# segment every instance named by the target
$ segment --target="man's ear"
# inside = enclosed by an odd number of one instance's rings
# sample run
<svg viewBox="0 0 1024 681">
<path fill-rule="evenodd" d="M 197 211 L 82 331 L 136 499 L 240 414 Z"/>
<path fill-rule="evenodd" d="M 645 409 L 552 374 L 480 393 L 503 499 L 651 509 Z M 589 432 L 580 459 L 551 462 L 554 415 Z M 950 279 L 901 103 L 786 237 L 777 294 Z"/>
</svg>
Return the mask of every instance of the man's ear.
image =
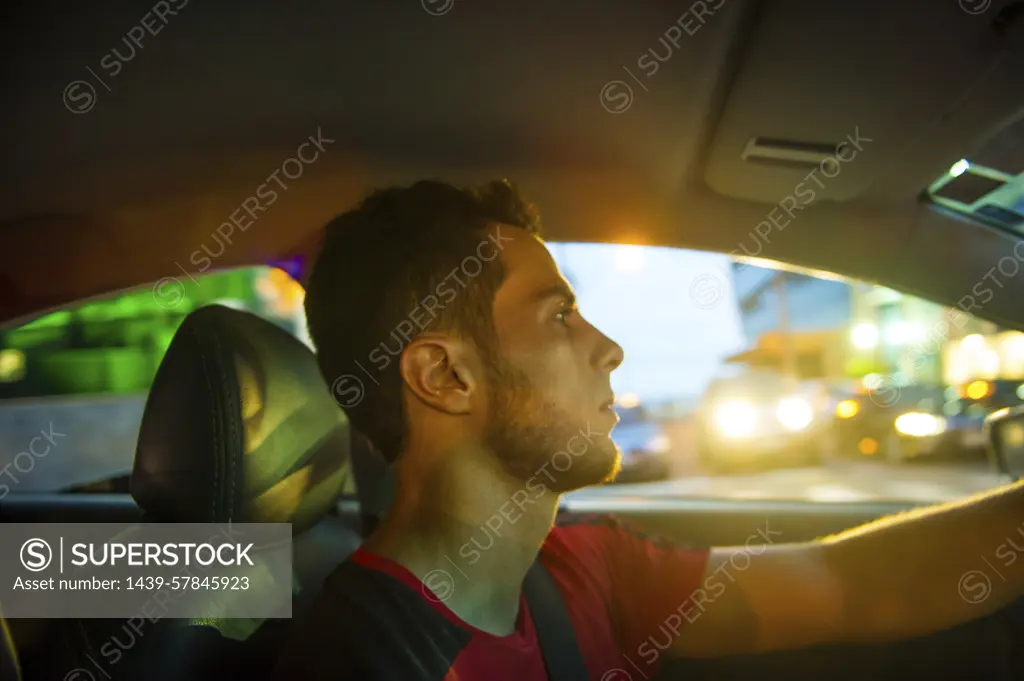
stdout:
<svg viewBox="0 0 1024 681">
<path fill-rule="evenodd" d="M 464 341 L 437 334 L 424 334 L 412 341 L 403 352 L 400 359 L 400 369 L 404 382 L 417 398 L 439 410 L 452 414 L 467 414 L 471 412 L 474 399 L 481 394 L 482 386 L 480 382 L 481 369 L 474 360 L 475 354 Z"/>
</svg>

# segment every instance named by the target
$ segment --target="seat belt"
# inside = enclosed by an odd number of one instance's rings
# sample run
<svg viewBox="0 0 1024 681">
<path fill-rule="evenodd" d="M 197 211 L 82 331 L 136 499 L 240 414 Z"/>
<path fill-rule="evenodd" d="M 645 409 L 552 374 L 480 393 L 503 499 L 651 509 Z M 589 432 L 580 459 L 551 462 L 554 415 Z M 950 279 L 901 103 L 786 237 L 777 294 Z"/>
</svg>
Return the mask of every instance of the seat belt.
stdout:
<svg viewBox="0 0 1024 681">
<path fill-rule="evenodd" d="M 549 572 L 544 568 L 538 558 L 528 571 L 523 584 L 523 591 L 537 634 L 549 681 L 589 681 L 589 673 L 586 667 L 562 596 Z"/>
</svg>

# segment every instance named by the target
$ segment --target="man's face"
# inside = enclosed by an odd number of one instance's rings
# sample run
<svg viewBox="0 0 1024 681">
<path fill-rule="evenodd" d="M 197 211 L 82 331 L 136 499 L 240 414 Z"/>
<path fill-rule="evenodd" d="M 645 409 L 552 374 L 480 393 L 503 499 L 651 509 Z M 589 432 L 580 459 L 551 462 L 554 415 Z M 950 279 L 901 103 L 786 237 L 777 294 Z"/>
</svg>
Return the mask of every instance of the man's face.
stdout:
<svg viewBox="0 0 1024 681">
<path fill-rule="evenodd" d="M 621 454 L 609 435 L 618 418 L 611 408 L 613 398 L 609 374 L 623 361 L 623 349 L 583 319 L 576 307 L 574 294 L 541 240 L 524 230 L 501 226 L 501 236 L 508 237 L 501 254 L 506 276 L 494 299 L 493 314 L 498 348 L 486 348 L 484 354 L 490 371 L 487 380 L 489 403 L 488 444 L 501 458 L 509 472 L 525 481 L 531 478 L 558 493 L 606 481 L 617 475 Z"/>
</svg>

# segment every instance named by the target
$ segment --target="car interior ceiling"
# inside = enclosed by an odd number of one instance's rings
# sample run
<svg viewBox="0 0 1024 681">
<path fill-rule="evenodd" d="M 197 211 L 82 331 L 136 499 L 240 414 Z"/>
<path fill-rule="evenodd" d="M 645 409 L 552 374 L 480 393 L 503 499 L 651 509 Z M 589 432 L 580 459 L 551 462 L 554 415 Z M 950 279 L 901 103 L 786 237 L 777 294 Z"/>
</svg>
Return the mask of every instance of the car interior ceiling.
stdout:
<svg viewBox="0 0 1024 681">
<path fill-rule="evenodd" d="M 372 187 L 428 176 L 471 182 L 500 175 L 518 180 L 542 208 L 549 239 L 659 244 L 732 253 L 744 242 L 761 257 L 857 277 L 948 304 L 955 304 L 1013 244 L 1008 235 L 959 219 L 920 200 L 924 186 L 1022 112 L 1017 78 L 1024 61 L 1020 27 L 1000 19 L 1015 2 L 994 2 L 990 12 L 967 17 L 956 2 L 727 2 L 663 63 L 625 115 L 610 115 L 598 102 L 600 84 L 625 76 L 620 65 L 644 52 L 679 15 L 679 3 L 646 3 L 636 8 L 609 1 L 550 5 L 533 2 L 461 8 L 439 20 L 418 7 L 368 3 L 353 7 L 321 2 L 295 13 L 270 2 L 248 3 L 244 31 L 230 12 L 198 5 L 159 38 L 162 49 L 146 50 L 147 68 L 163 75 L 112 88 L 89 116 L 74 116 L 50 100 L 68 78 L 107 47 L 103 40 L 135 17 L 130 3 L 100 13 L 62 2 L 21 3 L 9 9 L 12 34 L 0 49 L 26 70 L 12 83 L 0 130 L 9 172 L 0 186 L 0 232 L 8 245 L 0 269 L 6 273 L 0 318 L 9 320 L 69 301 L 181 273 L 180 265 L 301 140 L 319 130 L 332 142 L 319 162 L 223 254 L 217 265 L 241 265 L 315 247 L 317 228 Z M 789 228 L 759 239 L 753 231 L 806 175 L 808 170 L 743 160 L 744 144 L 755 136 L 805 143 L 837 143 L 860 130 L 865 151 L 822 187 Z M 1024 285 L 1018 277 L 980 313 L 992 321 L 1020 327 Z M 401 49 L 368 68 L 363 57 L 384 33 Z"/>
<path fill-rule="evenodd" d="M 0 191 L 0 322 L 7 323 L 77 300 L 179 274 L 180 265 L 299 142 L 319 129 L 334 141 L 320 161 L 224 253 L 217 266 L 253 264 L 275 256 L 315 252 L 318 228 L 373 187 L 430 176 L 465 183 L 508 175 L 540 204 L 549 240 L 655 244 L 731 253 L 745 243 L 762 258 L 848 275 L 954 306 L 1015 243 L 1013 236 L 960 218 L 921 200 L 922 187 L 1023 112 L 1019 76 L 1024 68 L 1024 39 L 995 23 L 1009 0 L 980 16 L 965 16 L 957 2 L 864 0 L 844 2 L 730 0 L 694 35 L 685 37 L 623 115 L 610 115 L 598 102 L 599 89 L 659 38 L 689 2 L 623 3 L 606 0 L 558 3 L 525 0 L 515 3 L 464 3 L 441 19 L 425 14 L 418 3 L 312 3 L 300 13 L 268 0 L 247 4 L 245 27 L 225 8 L 198 2 L 143 55 L 156 78 L 123 76 L 88 116 L 69 115 L 54 96 L 139 16 L 130 2 L 92 14 L 84 2 L 22 2 L 6 7 L 4 62 L 19 65 L 0 115 L 5 174 Z M 308 348 L 266 322 L 241 312 L 212 306 L 192 314 L 180 328 L 152 387 L 139 437 L 131 494 L 11 495 L 0 508 L 0 522 L 267 521 L 295 523 L 296 615 L 302 612 L 331 568 L 352 551 L 388 505 L 391 483 L 385 465 L 337 409 Z M 817 538 L 911 507 L 902 503 L 809 503 L 668 499 L 643 504 L 611 496 L 565 504 L 570 513 L 609 512 L 690 545 L 741 543 L 766 521 L 790 542 Z M 228 672 L 264 676 L 289 629 L 287 620 L 267 620 L 242 641 L 221 634 L 216 625 L 164 620 L 111 674 L 127 679 L 144 666 L 148 678 L 215 678 Z M 808 171 L 744 161 L 742 148 L 753 136 L 817 143 L 837 143 L 857 131 L 871 140 L 862 155 L 826 184 L 787 229 L 758 240 L 754 231 Z M 27 676 L 62 674 L 124 622 L 103 620 L 11 621 Z M 758 673 L 808 679 L 839 674 L 831 650 L 735 661 L 723 679 Z M 935 670 L 951 658 L 927 652 L 972 644 L 945 634 L 898 649 L 871 649 L 856 669 Z M 1015 277 L 977 316 L 1024 329 L 1024 277 Z M 235 470 L 238 497 L 215 484 L 214 470 Z M 336 499 L 348 476 L 356 476 L 359 499 Z M 296 439 L 296 422 L 323 437 Z M 243 416 L 254 399 L 266 421 Z M 197 377 L 210 375 L 218 389 L 210 393 Z M 375 44 L 381 34 L 401 50 Z"/>
</svg>

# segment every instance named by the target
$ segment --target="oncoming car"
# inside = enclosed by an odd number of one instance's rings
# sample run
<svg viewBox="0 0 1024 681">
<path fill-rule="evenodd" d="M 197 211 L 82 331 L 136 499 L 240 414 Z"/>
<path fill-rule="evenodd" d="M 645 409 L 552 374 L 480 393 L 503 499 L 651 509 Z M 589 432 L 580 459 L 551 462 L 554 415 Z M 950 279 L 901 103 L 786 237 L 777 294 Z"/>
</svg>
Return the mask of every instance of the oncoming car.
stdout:
<svg viewBox="0 0 1024 681">
<path fill-rule="evenodd" d="M 974 432 L 982 433 L 982 422 L 988 415 L 1005 408 L 1011 408 L 1024 403 L 1024 378 L 1013 379 L 978 379 L 965 382 L 947 389 L 947 412 L 965 416 L 975 426 Z M 984 437 L 975 436 L 969 441 L 965 441 L 965 446 L 980 447 L 984 445 Z"/>
<path fill-rule="evenodd" d="M 839 451 L 854 458 L 869 458 L 898 463 L 956 450 L 965 425 L 964 419 L 944 413 L 943 388 L 938 385 L 926 386 L 912 385 L 888 392 L 880 391 L 876 394 L 865 388 L 861 388 L 839 400 L 835 407 L 835 426 Z"/>
<path fill-rule="evenodd" d="M 791 380 L 778 372 L 753 370 L 744 374 L 715 381 L 708 386 L 698 406 L 696 418 L 698 456 L 702 466 L 710 471 L 724 471 L 745 468 L 763 469 L 791 465 L 818 465 L 830 446 L 831 423 L 828 414 L 828 397 L 822 386 L 816 382 Z"/>
<path fill-rule="evenodd" d="M 935 460 L 985 461 L 987 438 L 984 429 L 985 417 L 1001 409 L 1023 403 L 1024 385 L 1020 381 L 998 380 L 974 380 L 957 386 L 925 385 L 910 385 L 875 395 L 863 388 L 841 399 L 835 408 L 836 428 L 840 451 L 854 457 L 871 458 L 894 463 Z"/>
</svg>

